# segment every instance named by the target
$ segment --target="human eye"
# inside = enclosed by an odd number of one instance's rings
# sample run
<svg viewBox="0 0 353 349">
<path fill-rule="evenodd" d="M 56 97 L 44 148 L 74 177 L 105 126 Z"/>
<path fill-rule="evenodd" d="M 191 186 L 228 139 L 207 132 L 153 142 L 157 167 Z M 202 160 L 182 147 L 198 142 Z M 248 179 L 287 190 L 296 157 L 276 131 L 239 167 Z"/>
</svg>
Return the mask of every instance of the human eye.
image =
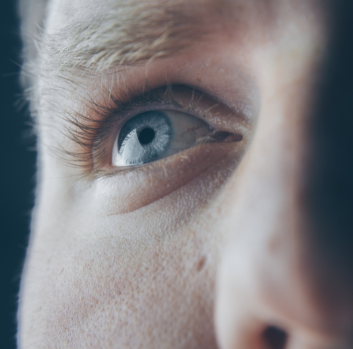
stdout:
<svg viewBox="0 0 353 349">
<path fill-rule="evenodd" d="M 141 165 L 162 159 L 201 144 L 219 141 L 230 141 L 235 139 L 234 135 L 228 132 L 217 131 L 204 121 L 196 117 L 183 112 L 168 110 L 151 110 L 139 114 L 133 117 L 124 124 L 115 140 L 112 153 L 112 165 L 117 167 L 134 166 Z M 241 136 L 237 135 L 237 140 L 241 140 Z"/>
<path fill-rule="evenodd" d="M 87 160 L 78 153 L 76 157 L 87 171 L 87 178 L 95 189 L 96 203 L 100 202 L 102 207 L 113 201 L 107 210 L 112 210 L 112 214 L 131 212 L 177 192 L 186 190 L 190 195 L 190 190 L 195 190 L 196 199 L 205 189 L 196 189 L 200 184 L 205 188 L 220 185 L 234 170 L 242 158 L 249 137 L 248 122 L 240 111 L 233 109 L 216 97 L 206 91 L 185 85 L 165 85 L 142 93 L 132 92 L 122 97 L 112 94 L 112 106 L 95 105 L 95 112 L 92 117 L 82 119 L 95 125 L 89 128 L 84 124 L 74 124 L 80 132 L 74 134 L 74 141 L 78 140 L 79 146 L 84 145 L 82 155 L 88 154 Z M 89 129 L 92 135 L 86 134 Z"/>
<path fill-rule="evenodd" d="M 197 148 L 201 149 L 204 145 L 212 143 L 242 143 L 244 131 L 244 124 L 239 116 L 229 127 L 226 121 L 235 117 L 231 109 L 205 92 L 189 86 L 179 85 L 167 85 L 139 94 L 129 93 L 123 101 L 117 97 L 113 97 L 114 107 L 107 110 L 96 125 L 92 147 L 88 144 L 86 148 L 91 154 L 93 173 L 101 176 L 106 174 L 110 176 L 119 173 L 141 168 L 156 162 L 162 162 L 166 159 L 172 157 L 177 160 L 176 154 L 188 155 L 188 151 Z M 80 125 L 79 129 L 86 133 L 86 127 Z M 77 138 L 88 138 L 84 135 L 77 134 Z"/>
</svg>

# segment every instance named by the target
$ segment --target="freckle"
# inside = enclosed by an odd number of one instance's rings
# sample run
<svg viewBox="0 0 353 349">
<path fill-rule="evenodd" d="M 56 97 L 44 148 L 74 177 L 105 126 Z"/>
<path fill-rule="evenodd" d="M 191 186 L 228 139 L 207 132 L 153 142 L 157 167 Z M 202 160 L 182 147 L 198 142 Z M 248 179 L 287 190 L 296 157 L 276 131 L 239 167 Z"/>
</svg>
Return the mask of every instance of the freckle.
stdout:
<svg viewBox="0 0 353 349">
<path fill-rule="evenodd" d="M 206 261 L 206 257 L 204 256 L 198 261 L 197 266 L 197 271 L 199 272 L 204 268 Z"/>
<path fill-rule="evenodd" d="M 198 76 L 196 79 L 197 82 L 202 82 L 202 81 Z"/>
</svg>

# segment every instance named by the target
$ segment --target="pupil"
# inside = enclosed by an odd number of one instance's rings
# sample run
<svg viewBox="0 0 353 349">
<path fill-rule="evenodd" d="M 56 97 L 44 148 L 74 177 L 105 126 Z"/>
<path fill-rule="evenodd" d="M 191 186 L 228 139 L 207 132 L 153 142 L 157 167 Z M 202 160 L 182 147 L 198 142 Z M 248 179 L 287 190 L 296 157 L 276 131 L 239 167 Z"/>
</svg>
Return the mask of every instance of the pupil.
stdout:
<svg viewBox="0 0 353 349">
<path fill-rule="evenodd" d="M 141 145 L 146 145 L 152 142 L 155 137 L 155 131 L 151 128 L 145 128 L 139 133 L 138 138 L 138 139 Z"/>
</svg>

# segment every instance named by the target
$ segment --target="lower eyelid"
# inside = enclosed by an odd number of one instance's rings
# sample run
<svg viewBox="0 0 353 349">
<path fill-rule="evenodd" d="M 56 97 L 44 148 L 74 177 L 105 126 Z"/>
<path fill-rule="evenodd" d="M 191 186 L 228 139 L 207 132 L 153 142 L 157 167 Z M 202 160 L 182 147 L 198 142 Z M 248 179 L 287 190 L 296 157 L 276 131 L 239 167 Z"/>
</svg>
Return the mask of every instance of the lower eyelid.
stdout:
<svg viewBox="0 0 353 349">
<path fill-rule="evenodd" d="M 111 214 L 122 214 L 132 212 L 153 202 L 160 199 L 181 187 L 211 167 L 230 152 L 236 150 L 233 157 L 240 158 L 241 150 L 239 144 L 233 143 L 214 143 L 212 144 L 204 144 L 169 157 L 165 159 L 137 169 L 123 173 L 119 173 L 115 176 L 103 179 L 97 182 L 98 187 L 102 183 L 101 188 L 97 188 L 97 192 L 102 199 L 115 202 L 114 208 L 110 208 Z M 116 188 L 112 190 L 110 185 L 105 182 L 112 182 L 111 185 Z"/>
</svg>

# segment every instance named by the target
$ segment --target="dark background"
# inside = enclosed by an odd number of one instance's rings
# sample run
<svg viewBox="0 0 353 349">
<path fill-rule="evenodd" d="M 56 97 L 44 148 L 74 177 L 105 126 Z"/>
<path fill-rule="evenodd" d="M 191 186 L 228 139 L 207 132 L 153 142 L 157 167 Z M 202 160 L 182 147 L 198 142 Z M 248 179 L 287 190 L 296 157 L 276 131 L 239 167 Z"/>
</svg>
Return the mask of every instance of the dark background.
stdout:
<svg viewBox="0 0 353 349">
<path fill-rule="evenodd" d="M 35 153 L 33 149 L 35 141 L 27 136 L 30 129 L 30 118 L 26 106 L 19 107 L 21 100 L 21 90 L 19 82 L 19 73 L 21 42 L 19 31 L 16 0 L 0 0 L 0 9 L 0 114 L 1 170 L 0 181 L 1 185 L 0 208 L 1 225 L 0 258 L 1 271 L 0 278 L 0 349 L 15 349 L 16 317 L 17 299 L 19 284 L 29 233 L 29 225 L 31 210 L 33 203 L 33 192 L 35 181 Z"/>
</svg>

